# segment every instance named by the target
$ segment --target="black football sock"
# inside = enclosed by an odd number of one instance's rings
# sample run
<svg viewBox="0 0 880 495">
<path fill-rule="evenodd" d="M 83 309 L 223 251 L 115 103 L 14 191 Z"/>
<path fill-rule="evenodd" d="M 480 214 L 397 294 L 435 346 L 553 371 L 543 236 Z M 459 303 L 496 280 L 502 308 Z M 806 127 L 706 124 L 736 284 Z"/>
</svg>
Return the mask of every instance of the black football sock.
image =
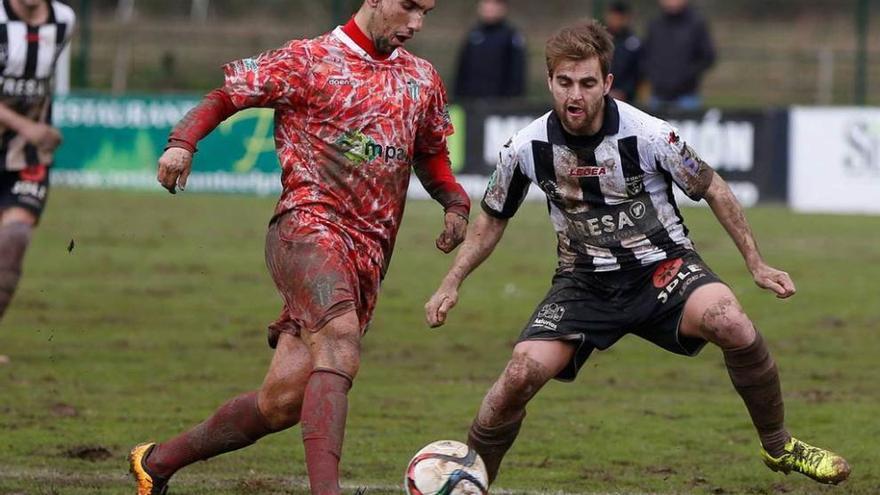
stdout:
<svg viewBox="0 0 880 495">
<path fill-rule="evenodd" d="M 774 457 L 778 457 L 784 453 L 784 447 L 791 436 L 784 427 L 784 408 L 779 377 L 776 365 L 760 333 L 756 332 L 756 339 L 750 344 L 744 347 L 722 350 L 730 378 L 735 388 L 744 401 L 765 450 Z"/>
<path fill-rule="evenodd" d="M 487 427 L 479 424 L 478 418 L 475 418 L 469 430 L 467 444 L 477 452 L 483 460 L 487 470 L 489 484 L 494 482 L 504 456 L 514 442 L 520 430 L 525 414 L 524 409 L 521 415 L 508 423 L 493 427 Z"/>
</svg>

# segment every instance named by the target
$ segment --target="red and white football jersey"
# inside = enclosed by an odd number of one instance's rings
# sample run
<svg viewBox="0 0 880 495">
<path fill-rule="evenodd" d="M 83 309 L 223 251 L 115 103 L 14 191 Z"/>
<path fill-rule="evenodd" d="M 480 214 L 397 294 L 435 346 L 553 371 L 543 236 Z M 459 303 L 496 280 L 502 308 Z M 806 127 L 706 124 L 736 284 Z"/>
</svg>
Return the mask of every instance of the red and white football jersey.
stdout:
<svg viewBox="0 0 880 495">
<path fill-rule="evenodd" d="M 442 153 L 452 129 L 448 114 L 445 88 L 437 72 L 430 63 L 400 48 L 383 60 L 374 58 L 351 37 L 347 25 L 315 39 L 291 41 L 281 48 L 250 58 L 233 62 L 225 66 L 225 89 L 236 107 L 270 107 L 275 109 L 275 139 L 281 166 L 283 191 L 276 208 L 276 215 L 292 210 L 304 210 L 330 229 L 343 231 L 374 262 L 386 269 L 401 220 L 414 157 Z"/>
</svg>

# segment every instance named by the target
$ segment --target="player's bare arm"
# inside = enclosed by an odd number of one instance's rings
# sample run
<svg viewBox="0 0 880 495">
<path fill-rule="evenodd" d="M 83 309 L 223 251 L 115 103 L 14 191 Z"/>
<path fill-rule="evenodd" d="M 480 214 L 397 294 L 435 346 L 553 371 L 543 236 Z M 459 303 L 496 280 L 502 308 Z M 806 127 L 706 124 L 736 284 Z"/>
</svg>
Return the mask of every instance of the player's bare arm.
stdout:
<svg viewBox="0 0 880 495">
<path fill-rule="evenodd" d="M 796 288 L 788 273 L 769 266 L 764 260 L 759 251 L 751 228 L 746 219 L 743 209 L 726 182 L 718 174 L 713 172 L 710 183 L 704 197 L 718 220 L 728 233 L 745 260 L 747 267 L 751 273 L 755 282 L 759 287 L 770 290 L 776 294 L 778 298 L 787 298 L 795 294 Z"/>
<path fill-rule="evenodd" d="M 222 89 L 216 89 L 206 95 L 200 103 L 186 114 L 184 118 L 179 122 L 170 135 L 167 148 L 158 161 L 157 181 L 172 194 L 176 193 L 177 189 L 184 191 L 191 171 L 192 159 L 199 141 L 209 134 L 224 120 L 238 111 L 232 102 L 228 94 Z"/>
<path fill-rule="evenodd" d="M 11 129 L 25 138 L 31 144 L 47 152 L 53 152 L 61 144 L 62 140 L 60 132 L 55 128 L 47 124 L 31 120 L 26 117 L 19 114 L 4 104 L 0 103 L 0 124 L 7 128 Z"/>
<path fill-rule="evenodd" d="M 456 257 L 452 266 L 436 291 L 425 305 L 426 320 L 430 327 L 435 328 L 444 324 L 449 310 L 457 304 L 458 298 L 458 289 L 469 274 L 484 261 L 489 257 L 502 237 L 509 220 L 492 217 L 484 212 L 479 215 Z"/>
</svg>

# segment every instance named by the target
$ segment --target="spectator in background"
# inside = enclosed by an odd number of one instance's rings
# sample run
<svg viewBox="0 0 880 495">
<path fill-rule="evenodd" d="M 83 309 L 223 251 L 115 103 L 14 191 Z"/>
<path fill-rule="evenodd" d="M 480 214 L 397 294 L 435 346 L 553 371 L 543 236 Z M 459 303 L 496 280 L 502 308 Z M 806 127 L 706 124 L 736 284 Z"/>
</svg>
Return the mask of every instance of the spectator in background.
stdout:
<svg viewBox="0 0 880 495">
<path fill-rule="evenodd" d="M 605 24 L 613 39 L 615 49 L 611 66 L 611 72 L 615 77 L 610 95 L 619 100 L 630 102 L 634 101 L 641 76 L 640 66 L 642 54 L 642 42 L 634 33 L 631 27 L 632 19 L 632 10 L 628 2 L 621 0 L 611 2 L 605 16 Z"/>
<path fill-rule="evenodd" d="M 669 109 L 692 110 L 700 108 L 702 103 L 699 93 L 699 87 L 702 76 L 715 62 L 715 51 L 706 20 L 685 0 L 659 0 L 662 13 L 649 24 L 644 46 L 644 71 L 653 91 L 649 107 L 654 111 Z"/>
<path fill-rule="evenodd" d="M 455 99 L 496 98 L 520 97 L 525 94 L 526 63 L 525 58 L 525 39 L 514 27 L 507 22 L 508 4 L 507 0 L 479 0 L 477 8 L 478 16 L 478 23 L 468 34 L 459 54 L 457 74 L 454 91 Z"/>
</svg>

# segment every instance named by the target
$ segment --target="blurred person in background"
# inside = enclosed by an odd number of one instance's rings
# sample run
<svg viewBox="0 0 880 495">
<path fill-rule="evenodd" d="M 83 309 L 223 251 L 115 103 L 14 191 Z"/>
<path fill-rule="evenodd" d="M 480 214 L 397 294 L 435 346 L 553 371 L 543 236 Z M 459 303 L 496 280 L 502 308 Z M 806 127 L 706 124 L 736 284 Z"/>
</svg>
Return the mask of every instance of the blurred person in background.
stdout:
<svg viewBox="0 0 880 495">
<path fill-rule="evenodd" d="M 478 23 L 467 35 L 459 53 L 454 95 L 456 99 L 481 99 L 522 97 L 526 92 L 526 51 L 525 38 L 507 21 L 508 7 L 508 0 L 479 0 L 477 5 Z"/>
<path fill-rule="evenodd" d="M 707 21 L 690 5 L 688 0 L 659 0 L 661 14 L 649 23 L 644 44 L 644 71 L 651 88 L 651 97 L 649 105 L 652 111 L 673 110 L 698 110 L 702 105 L 702 100 L 699 93 L 701 80 L 705 72 L 714 64 L 716 56 Z"/>
<path fill-rule="evenodd" d="M 23 260 L 34 228 L 38 222 L 47 200 L 49 185 L 49 168 L 53 162 L 54 153 L 61 142 L 61 134 L 51 123 L 50 112 L 56 63 L 63 49 L 70 40 L 75 25 L 75 14 L 71 8 L 57 1 L 39 0 L 5 0 L 0 7 L 0 136 L 0 250 L 0 319 L 5 312 L 20 280 Z M 8 357 L 0 356 L 0 361 L 7 362 Z"/>
<path fill-rule="evenodd" d="M 197 144 L 227 118 L 244 109 L 258 107 L 272 108 L 275 113 L 275 133 L 283 189 L 267 231 L 265 251 L 266 264 L 284 304 L 279 318 L 268 327 L 268 343 L 275 353 L 261 387 L 228 400 L 202 423 L 164 442 L 137 445 L 128 458 L 139 495 L 164 495 L 170 477 L 188 465 L 248 446 L 265 436 L 300 424 L 311 494 L 339 495 L 339 467 L 348 408 L 348 393 L 359 370 L 361 340 L 371 320 L 381 283 L 387 270 L 402 217 L 410 178 L 413 171 L 433 198 L 444 207 L 443 230 L 435 246 L 448 253 L 464 239 L 470 207 L 469 197 L 451 174 L 447 141 L 452 132 L 443 82 L 432 65 L 402 48 L 421 30 L 427 14 L 434 8 L 435 0 L 364 0 L 358 12 L 347 24 L 317 38 L 292 40 L 283 47 L 225 65 L 223 86 L 209 93 L 173 130 L 159 164 L 158 180 L 171 194 L 186 186 Z"/>
<path fill-rule="evenodd" d="M 612 36 L 615 48 L 611 68 L 611 72 L 614 76 L 611 96 L 621 101 L 634 102 L 641 77 L 640 65 L 642 54 L 642 43 L 632 30 L 632 20 L 633 16 L 630 4 L 622 0 L 616 0 L 610 4 L 605 16 L 605 25 Z"/>
</svg>

